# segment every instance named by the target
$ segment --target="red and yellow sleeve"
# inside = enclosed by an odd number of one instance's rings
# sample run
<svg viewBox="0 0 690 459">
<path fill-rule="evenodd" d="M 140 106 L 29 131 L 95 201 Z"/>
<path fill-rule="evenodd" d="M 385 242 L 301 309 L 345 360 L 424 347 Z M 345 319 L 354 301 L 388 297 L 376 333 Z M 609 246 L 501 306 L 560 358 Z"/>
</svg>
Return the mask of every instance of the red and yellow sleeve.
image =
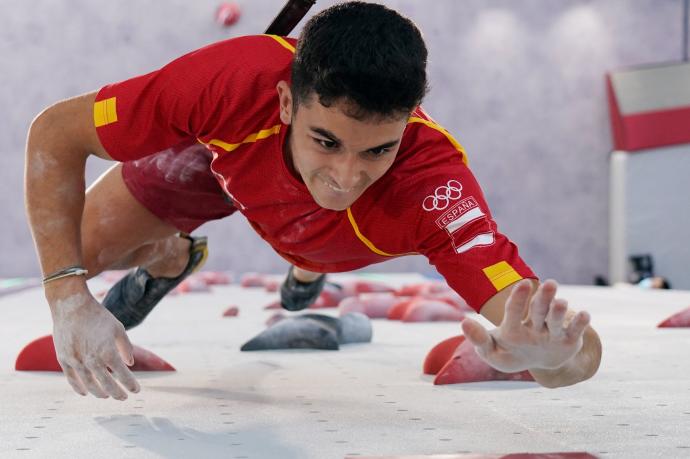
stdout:
<svg viewBox="0 0 690 459">
<path fill-rule="evenodd" d="M 115 160 L 124 161 L 137 159 L 171 147 L 185 141 L 211 136 L 219 131 L 227 132 L 228 125 L 237 128 L 238 122 L 251 115 L 251 107 L 256 102 L 252 98 L 261 75 L 269 74 L 276 65 L 271 55 L 292 56 L 275 40 L 266 36 L 248 36 L 221 41 L 179 57 L 158 70 L 123 81 L 105 86 L 98 92 L 93 109 L 94 126 L 105 149 Z"/>
<path fill-rule="evenodd" d="M 464 298 L 469 305 L 478 312 L 485 303 L 499 291 L 524 278 L 537 278 L 519 254 L 517 246 L 498 230 L 479 185 L 468 167 L 458 161 L 451 166 L 446 167 L 442 173 L 437 172 L 424 180 L 417 198 L 417 251 L 427 257 L 429 261 L 446 280 L 449 285 Z"/>
</svg>

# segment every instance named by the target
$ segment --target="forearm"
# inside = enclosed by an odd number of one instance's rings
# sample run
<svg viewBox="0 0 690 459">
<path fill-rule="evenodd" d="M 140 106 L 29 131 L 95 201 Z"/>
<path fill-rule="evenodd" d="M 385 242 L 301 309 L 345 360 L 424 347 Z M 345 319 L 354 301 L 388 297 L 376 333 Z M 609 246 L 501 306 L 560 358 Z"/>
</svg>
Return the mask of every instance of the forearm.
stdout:
<svg viewBox="0 0 690 459">
<path fill-rule="evenodd" d="M 600 364 L 602 352 L 602 347 L 600 339 L 598 335 L 591 327 L 587 327 L 583 335 L 583 345 L 580 351 L 560 368 L 554 370 L 538 369 L 530 369 L 529 371 L 537 382 L 543 386 L 549 388 L 554 388 L 572 385 L 591 378 L 597 371 Z"/>
<path fill-rule="evenodd" d="M 59 134 L 57 126 L 51 126 L 51 116 L 43 114 L 37 118 L 30 129 L 27 142 L 25 172 L 25 205 L 32 234 L 44 276 L 71 265 L 81 264 L 81 245 L 80 228 L 85 194 L 84 171 L 87 153 L 76 151 L 64 151 L 70 147 L 64 135 Z M 79 275 L 79 279 L 59 280 L 47 285 L 46 294 L 59 288 L 63 289 L 70 285 L 73 291 L 79 291 L 79 283 L 84 283 L 83 277 Z"/>
</svg>

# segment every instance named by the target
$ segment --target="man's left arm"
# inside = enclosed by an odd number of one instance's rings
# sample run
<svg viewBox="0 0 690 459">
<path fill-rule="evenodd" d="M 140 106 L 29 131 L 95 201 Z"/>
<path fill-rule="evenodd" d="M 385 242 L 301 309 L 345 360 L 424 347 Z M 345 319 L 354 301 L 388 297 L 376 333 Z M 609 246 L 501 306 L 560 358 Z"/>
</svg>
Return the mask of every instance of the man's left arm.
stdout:
<svg viewBox="0 0 690 459">
<path fill-rule="evenodd" d="M 557 285 L 554 281 L 547 281 L 540 285 L 535 281 L 524 280 L 500 291 L 484 304 L 479 312 L 498 328 L 488 331 L 473 319 L 466 319 L 462 325 L 465 335 L 475 346 L 479 355 L 493 367 L 501 371 L 514 372 L 527 369 L 542 386 L 552 388 L 567 386 L 589 379 L 597 372 L 601 361 L 602 347 L 598 334 L 589 324 L 589 313 L 570 310 L 566 301 L 555 297 Z"/>
</svg>

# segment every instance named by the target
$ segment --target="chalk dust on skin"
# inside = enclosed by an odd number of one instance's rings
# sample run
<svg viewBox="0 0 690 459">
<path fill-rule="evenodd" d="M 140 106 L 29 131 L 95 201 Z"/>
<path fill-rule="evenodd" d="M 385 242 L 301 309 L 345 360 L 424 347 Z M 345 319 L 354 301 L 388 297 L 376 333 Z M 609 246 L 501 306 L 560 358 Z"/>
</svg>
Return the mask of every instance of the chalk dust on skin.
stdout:
<svg viewBox="0 0 690 459">
<path fill-rule="evenodd" d="M 38 224 L 32 230 L 39 236 L 44 238 L 62 232 L 71 224 L 71 220 L 69 218 L 57 215 L 51 210 L 38 209 L 33 211 Z"/>
<path fill-rule="evenodd" d="M 186 260 L 188 251 L 180 251 L 180 239 L 175 235 L 156 241 L 151 241 L 151 251 L 149 259 L 144 264 L 148 266 L 158 263 L 164 260 L 174 260 L 184 255 Z M 117 263 L 126 259 L 133 252 L 142 247 L 136 247 L 127 253 L 122 253 L 122 249 L 117 247 L 111 248 L 106 246 L 97 254 L 97 261 L 100 266 L 105 266 L 105 269 L 120 269 L 129 268 L 132 266 L 122 266 Z"/>
<path fill-rule="evenodd" d="M 77 309 L 89 300 L 89 296 L 84 293 L 79 293 L 67 297 L 63 299 L 57 300 L 56 305 L 56 315 L 69 314 L 74 313 L 76 309 Z"/>
<path fill-rule="evenodd" d="M 43 151 L 38 151 L 34 156 L 31 163 L 27 165 L 27 175 L 32 178 L 44 176 L 47 170 L 57 167 L 60 162 L 50 154 Z M 64 183 L 52 190 L 52 194 L 58 196 L 64 201 L 71 201 L 79 199 L 83 199 L 84 184 L 81 178 L 81 194 L 74 193 L 74 183 Z"/>
<path fill-rule="evenodd" d="M 27 164 L 27 172 L 31 177 L 38 176 L 43 176 L 46 170 L 54 167 L 58 165 L 58 161 L 51 154 L 38 150 L 34 155 L 31 163 Z"/>
<path fill-rule="evenodd" d="M 49 208 L 32 209 L 37 224 L 33 229 L 36 235 L 42 238 L 51 236 L 64 231 L 73 223 L 70 219 L 58 213 L 53 209 Z M 43 177 L 48 170 L 57 166 L 59 162 L 52 155 L 44 151 L 37 151 L 31 163 L 27 165 L 27 177 L 34 178 L 38 178 Z M 75 184 L 65 183 L 57 187 L 51 191 L 51 195 L 63 203 L 70 203 L 75 201 L 84 199 L 84 188 L 83 179 L 81 179 L 80 193 L 75 193 Z"/>
<path fill-rule="evenodd" d="M 88 293 L 78 293 L 56 301 L 55 307 L 52 309 L 54 322 L 53 337 L 54 343 L 58 356 L 69 356 L 66 358 L 74 360 L 78 358 L 84 363 L 94 358 L 98 359 L 111 354 L 114 349 L 112 341 L 108 339 L 109 336 L 116 337 L 121 325 L 110 313 L 100 307 L 81 309 L 90 303 L 98 304 Z M 80 326 L 84 323 L 88 324 L 88 327 Z M 76 363 L 67 361 L 70 365 Z"/>
</svg>

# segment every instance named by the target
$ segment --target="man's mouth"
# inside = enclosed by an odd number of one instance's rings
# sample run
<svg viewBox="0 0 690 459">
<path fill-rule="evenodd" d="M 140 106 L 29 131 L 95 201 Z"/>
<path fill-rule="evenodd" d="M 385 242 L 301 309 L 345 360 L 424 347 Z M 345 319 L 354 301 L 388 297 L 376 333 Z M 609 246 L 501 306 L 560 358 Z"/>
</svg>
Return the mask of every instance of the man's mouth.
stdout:
<svg viewBox="0 0 690 459">
<path fill-rule="evenodd" d="M 324 184 L 325 184 L 331 189 L 339 193 L 348 193 L 354 190 L 354 187 L 348 189 L 344 189 L 337 186 L 331 183 L 327 180 L 320 177 L 319 177 Z"/>
</svg>

